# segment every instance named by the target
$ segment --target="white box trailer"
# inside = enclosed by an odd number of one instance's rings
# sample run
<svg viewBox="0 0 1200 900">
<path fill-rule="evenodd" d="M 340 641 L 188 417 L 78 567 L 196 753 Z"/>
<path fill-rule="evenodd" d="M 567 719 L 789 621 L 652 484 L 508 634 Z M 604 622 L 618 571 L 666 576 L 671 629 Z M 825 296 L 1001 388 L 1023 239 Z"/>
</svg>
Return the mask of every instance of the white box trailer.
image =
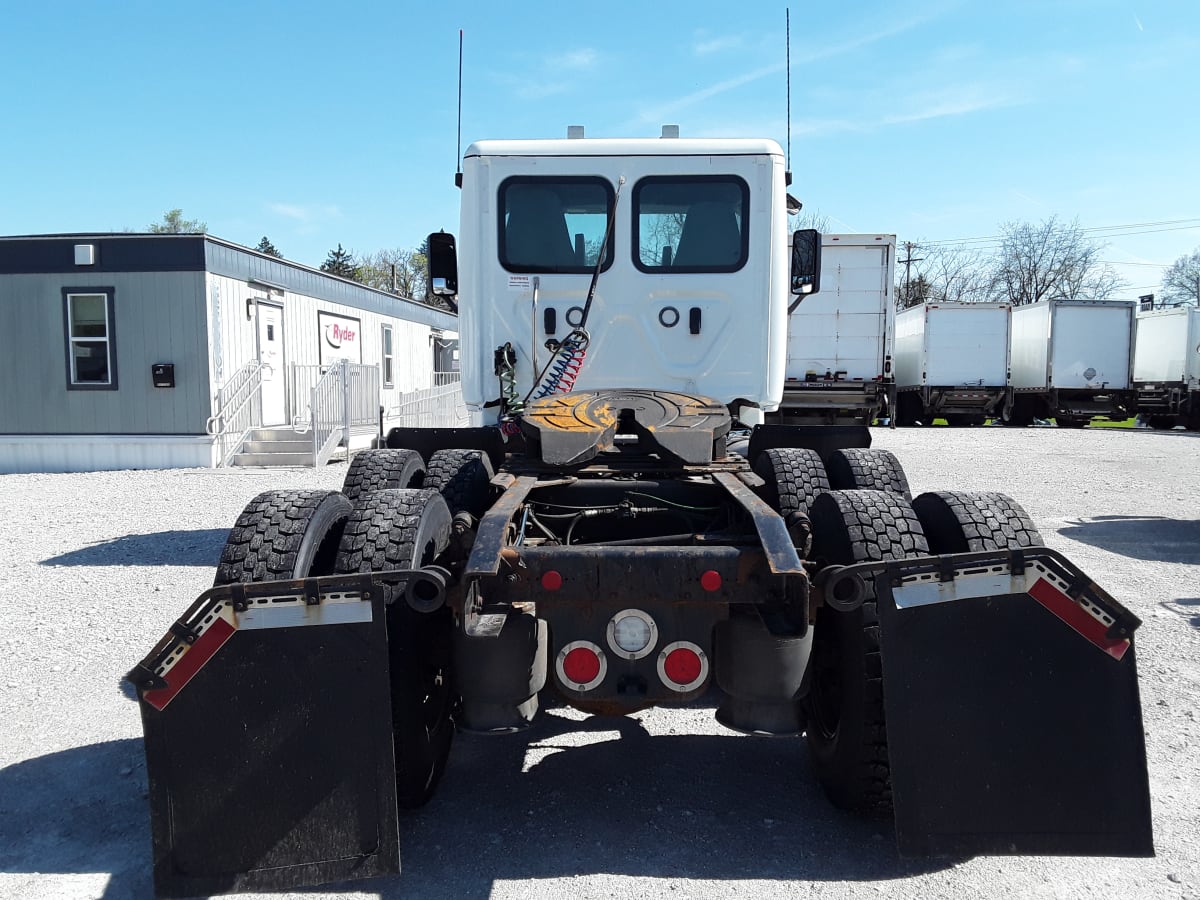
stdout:
<svg viewBox="0 0 1200 900">
<path fill-rule="evenodd" d="M 910 308 L 896 315 L 894 344 L 895 374 L 897 397 L 897 424 L 908 425 L 944 417 L 950 425 L 983 424 L 989 416 L 1000 415 L 1008 395 L 1010 304 L 937 302 Z"/>
<path fill-rule="evenodd" d="M 1051 300 L 1012 309 L 1011 382 L 1014 392 L 1013 411 L 1008 420 L 1013 424 L 1029 424 L 1035 417 L 1054 418 L 1061 427 L 1084 427 L 1094 415 L 1125 419 L 1136 410 L 1136 397 L 1132 388 L 1132 358 L 1135 303 L 1131 301 Z"/>
<path fill-rule="evenodd" d="M 819 292 L 793 303 L 788 320 L 787 353 L 783 398 L 778 415 L 768 417 L 776 422 L 870 423 L 891 400 L 889 393 L 892 383 L 888 339 L 893 302 L 896 235 L 866 234 L 823 234 Z"/>
<path fill-rule="evenodd" d="M 1200 430 L 1200 307 L 1176 307 L 1139 312 L 1136 318 L 1133 378 L 1139 412 L 1146 416 L 1151 427 L 1164 429 L 1183 424 L 1191 430 Z"/>
</svg>

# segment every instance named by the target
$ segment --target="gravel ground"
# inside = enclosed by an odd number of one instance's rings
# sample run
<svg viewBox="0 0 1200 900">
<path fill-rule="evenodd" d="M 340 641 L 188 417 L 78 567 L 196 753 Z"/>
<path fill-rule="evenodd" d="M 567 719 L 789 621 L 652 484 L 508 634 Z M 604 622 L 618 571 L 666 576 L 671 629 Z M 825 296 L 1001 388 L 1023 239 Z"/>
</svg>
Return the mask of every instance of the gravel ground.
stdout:
<svg viewBox="0 0 1200 900">
<path fill-rule="evenodd" d="M 831 810 L 818 789 L 801 741 L 743 738 L 716 725 L 709 708 L 659 709 L 621 720 L 591 719 L 564 709 L 551 709 L 533 733 L 511 738 L 458 737 L 442 789 L 427 809 L 401 820 L 404 874 L 302 897 L 859 897 L 883 893 L 899 898 L 1055 897 L 1200 898 L 1200 728 L 1200 434 L 988 428 L 875 430 L 875 445 L 897 452 L 915 489 L 1006 490 L 1026 507 L 1050 546 L 1062 551 L 1144 620 L 1138 647 L 1157 851 L 1154 859 L 980 857 L 961 862 L 899 860 L 889 824 L 859 820 Z M 244 504 L 261 489 L 341 486 L 344 464 L 320 470 L 169 471 L 0 476 L 9 563 L 0 576 L 0 715 L 0 897 L 27 900 L 152 896 L 146 782 L 137 709 L 117 688 L 119 676 L 142 657 L 192 598 L 208 586 L 227 531 Z"/>
</svg>

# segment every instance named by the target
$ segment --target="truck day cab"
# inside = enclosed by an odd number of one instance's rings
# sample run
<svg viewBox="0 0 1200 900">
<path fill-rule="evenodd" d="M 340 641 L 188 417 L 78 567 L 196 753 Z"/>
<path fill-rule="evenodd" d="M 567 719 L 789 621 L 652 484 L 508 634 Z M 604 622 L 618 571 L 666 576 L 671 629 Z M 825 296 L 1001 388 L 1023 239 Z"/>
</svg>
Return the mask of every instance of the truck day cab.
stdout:
<svg viewBox="0 0 1200 900">
<path fill-rule="evenodd" d="M 342 491 L 269 491 L 252 500 L 229 534 L 213 589 L 200 596 L 129 676 L 138 689 L 146 744 L 157 891 L 164 895 L 283 887 L 399 871 L 398 810 L 423 804 L 438 786 L 456 729 L 500 736 L 535 726 L 545 693 L 599 716 L 712 697 L 718 721 L 737 733 L 806 736 L 815 771 L 832 803 L 854 810 L 892 809 L 902 853 L 1153 853 L 1133 635 L 1139 621 L 1042 540 L 1020 506 L 1000 493 L 911 493 L 897 458 L 871 447 L 866 427 L 762 424 L 783 397 L 789 304 L 821 290 L 819 234 L 787 231 L 784 154 L 772 140 L 654 140 L 484 141 L 471 145 L 463 159 L 461 236 L 430 235 L 430 290 L 458 299 L 464 396 L 477 422 L 471 429 L 392 429 L 385 447 L 355 456 Z"/>
</svg>

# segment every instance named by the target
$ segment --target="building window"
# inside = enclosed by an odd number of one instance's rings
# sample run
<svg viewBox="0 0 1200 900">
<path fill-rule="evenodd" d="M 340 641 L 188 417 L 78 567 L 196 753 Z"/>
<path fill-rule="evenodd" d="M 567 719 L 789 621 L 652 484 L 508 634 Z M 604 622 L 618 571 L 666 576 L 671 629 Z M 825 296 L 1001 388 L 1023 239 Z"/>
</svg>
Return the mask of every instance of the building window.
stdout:
<svg viewBox="0 0 1200 900">
<path fill-rule="evenodd" d="M 116 390 L 117 384 L 113 288 L 63 288 L 67 364 L 67 389 Z"/>
<path fill-rule="evenodd" d="M 381 325 L 382 341 L 382 378 L 384 388 L 390 388 L 394 386 L 394 362 L 393 339 L 393 327 L 389 325 Z"/>
<path fill-rule="evenodd" d="M 644 178 L 635 185 L 633 193 L 633 259 L 638 270 L 650 273 L 713 273 L 738 271 L 748 259 L 748 220 L 749 188 L 742 179 L 732 176 L 657 176 Z"/>
</svg>

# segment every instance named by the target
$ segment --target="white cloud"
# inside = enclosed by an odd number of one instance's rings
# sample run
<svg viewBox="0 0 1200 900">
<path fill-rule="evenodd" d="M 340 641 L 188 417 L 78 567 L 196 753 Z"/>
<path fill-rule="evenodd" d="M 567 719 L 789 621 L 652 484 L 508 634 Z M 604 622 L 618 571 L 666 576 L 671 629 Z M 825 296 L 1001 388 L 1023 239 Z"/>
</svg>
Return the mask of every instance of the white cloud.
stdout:
<svg viewBox="0 0 1200 900">
<path fill-rule="evenodd" d="M 746 46 L 747 41 L 744 35 L 724 35 L 719 37 L 705 38 L 698 36 L 691 49 L 694 55 L 700 56 L 740 49 Z"/>
<path fill-rule="evenodd" d="M 308 205 L 273 202 L 268 204 L 268 209 L 277 215 L 294 222 L 303 233 L 310 233 L 318 229 L 320 225 L 330 220 L 342 219 L 342 211 L 335 205 Z"/>
<path fill-rule="evenodd" d="M 591 48 L 581 48 L 548 58 L 544 67 L 551 72 L 562 69 L 581 70 L 590 69 L 595 66 L 599 58 L 597 51 Z"/>
<path fill-rule="evenodd" d="M 894 125 L 925 121 L 933 119 L 965 115 L 989 109 L 1018 105 L 1024 101 L 1006 92 L 994 93 L 978 86 L 969 86 L 965 88 L 953 88 L 940 92 L 923 94 L 913 98 L 906 111 L 891 114 L 884 117 L 880 125 Z"/>
<path fill-rule="evenodd" d="M 630 130 L 646 124 L 670 121 L 682 110 L 713 97 L 784 71 L 787 65 L 781 60 L 745 73 L 722 80 L 683 96 L 649 109 L 641 110 L 636 119 L 624 125 L 624 130 Z M 822 61 L 851 52 L 905 32 L 927 21 L 930 16 L 919 16 L 838 44 L 832 44 L 802 53 L 792 61 L 792 68 Z"/>
</svg>

